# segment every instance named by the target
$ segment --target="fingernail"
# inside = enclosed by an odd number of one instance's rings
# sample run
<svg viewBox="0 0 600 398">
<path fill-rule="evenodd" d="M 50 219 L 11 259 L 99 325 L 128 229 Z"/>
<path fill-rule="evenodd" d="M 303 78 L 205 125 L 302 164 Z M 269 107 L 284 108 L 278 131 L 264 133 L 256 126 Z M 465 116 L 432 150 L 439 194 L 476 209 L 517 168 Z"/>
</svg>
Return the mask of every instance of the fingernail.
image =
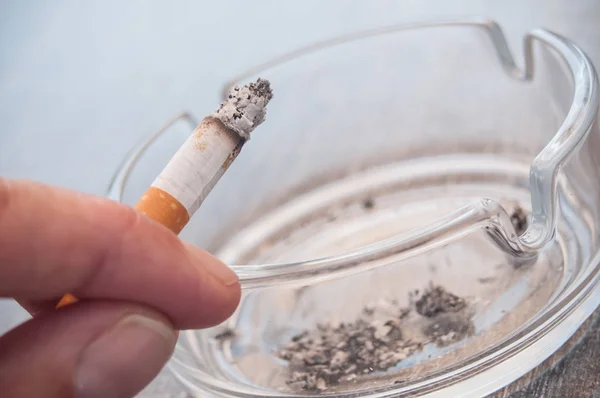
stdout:
<svg viewBox="0 0 600 398">
<path fill-rule="evenodd" d="M 196 262 L 198 267 L 205 269 L 225 286 L 232 286 L 239 283 L 239 279 L 236 273 L 231 270 L 230 268 L 220 261 L 206 252 L 191 244 L 187 244 L 188 250 Z"/>
<path fill-rule="evenodd" d="M 131 397 L 138 393 L 161 369 L 169 358 L 173 350 L 178 336 L 172 327 L 163 321 L 138 314 L 132 314 L 123 318 L 116 324 L 102 334 L 89 345 L 83 352 L 76 369 L 74 382 L 75 386 L 76 397 L 80 398 L 121 397 Z"/>
</svg>

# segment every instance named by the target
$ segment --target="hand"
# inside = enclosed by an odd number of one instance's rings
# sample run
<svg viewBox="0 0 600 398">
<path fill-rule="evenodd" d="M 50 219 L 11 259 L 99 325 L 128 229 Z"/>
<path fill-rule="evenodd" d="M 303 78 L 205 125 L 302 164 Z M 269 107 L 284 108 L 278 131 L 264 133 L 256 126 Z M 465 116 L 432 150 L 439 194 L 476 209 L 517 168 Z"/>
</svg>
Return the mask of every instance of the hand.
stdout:
<svg viewBox="0 0 600 398">
<path fill-rule="evenodd" d="M 234 311 L 240 300 L 240 287 L 236 275 L 223 264 L 202 250 L 183 242 L 172 232 L 128 207 L 111 201 L 29 182 L 8 181 L 0 178 L 0 297 L 13 297 L 33 315 L 32 319 L 0 337 L 0 391 L 3 398 L 24 397 L 133 397 L 159 372 L 173 351 L 179 329 L 208 327 L 222 322 Z M 81 300 L 77 303 L 57 310 L 53 307 L 65 292 L 71 292 Z"/>
</svg>

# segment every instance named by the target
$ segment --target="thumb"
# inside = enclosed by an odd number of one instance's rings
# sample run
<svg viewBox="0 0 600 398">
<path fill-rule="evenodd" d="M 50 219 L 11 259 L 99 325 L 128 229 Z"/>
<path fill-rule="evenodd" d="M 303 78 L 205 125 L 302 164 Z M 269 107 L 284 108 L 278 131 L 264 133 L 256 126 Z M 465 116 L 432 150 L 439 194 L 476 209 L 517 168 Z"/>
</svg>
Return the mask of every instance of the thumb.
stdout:
<svg viewBox="0 0 600 398">
<path fill-rule="evenodd" d="M 162 315 L 148 308 L 129 303 L 93 301 L 79 303 L 57 311 L 44 313 L 16 328 L 0 338 L 0 390 L 4 398 L 23 397 L 42 397 L 46 398 L 69 397 L 94 398 L 98 397 L 127 398 L 132 397 L 154 378 L 169 358 L 175 346 L 177 335 L 170 322 Z"/>
</svg>

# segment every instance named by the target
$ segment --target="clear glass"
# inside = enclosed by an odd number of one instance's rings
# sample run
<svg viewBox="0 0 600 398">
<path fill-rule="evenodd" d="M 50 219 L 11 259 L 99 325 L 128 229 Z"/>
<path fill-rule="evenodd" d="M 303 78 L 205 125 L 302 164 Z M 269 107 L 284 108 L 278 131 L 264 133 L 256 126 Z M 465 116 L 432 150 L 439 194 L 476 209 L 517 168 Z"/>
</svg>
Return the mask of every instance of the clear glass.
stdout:
<svg viewBox="0 0 600 398">
<path fill-rule="evenodd" d="M 204 397 L 315 397 L 484 396 L 521 377 L 560 347 L 599 304 L 600 141 L 597 76 L 588 58 L 569 40 L 542 29 L 525 36 L 523 66 L 516 66 L 499 26 L 492 21 L 477 19 L 396 26 L 335 39 L 304 48 L 249 71 L 223 88 L 262 76 L 270 80 L 275 92 L 267 118 L 180 236 L 214 253 L 238 272 L 244 291 L 238 312 L 222 325 L 207 330 L 183 332 L 170 367 L 191 393 Z M 401 334 L 388 344 L 419 342 L 418 347 L 404 352 L 393 365 L 315 386 L 290 382 L 295 365 L 277 353 L 298 334 L 324 324 L 351 325 L 366 317 L 379 327 L 404 307 L 412 311 L 401 318 Z M 186 113 L 177 117 L 135 149 L 113 180 L 109 196 L 133 205 L 187 137 L 199 119 Z M 437 285 L 465 299 L 463 336 L 455 340 L 456 313 L 423 317 L 416 308 L 414 291 Z M 520 207 L 529 215 L 524 229 L 510 217 Z M 450 323 L 443 345 L 431 330 Z"/>
</svg>

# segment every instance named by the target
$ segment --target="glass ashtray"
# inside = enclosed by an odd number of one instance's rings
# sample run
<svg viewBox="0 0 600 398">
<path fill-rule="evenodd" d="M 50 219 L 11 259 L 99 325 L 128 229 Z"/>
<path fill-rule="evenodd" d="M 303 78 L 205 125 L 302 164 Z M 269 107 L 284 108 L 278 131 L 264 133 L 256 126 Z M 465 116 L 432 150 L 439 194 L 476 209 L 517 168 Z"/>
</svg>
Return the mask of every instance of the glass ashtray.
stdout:
<svg viewBox="0 0 600 398">
<path fill-rule="evenodd" d="M 239 274 L 243 290 L 241 305 L 229 320 L 214 328 L 182 332 L 170 367 L 189 392 L 199 397 L 402 397 L 407 396 L 482 397 L 524 376 L 562 346 L 599 304 L 600 148 L 597 75 L 587 56 L 571 41 L 546 30 L 534 30 L 525 36 L 522 66 L 518 66 L 498 25 L 490 20 L 474 19 L 395 26 L 337 38 L 292 52 L 249 71 L 225 86 L 224 91 L 260 76 L 270 80 L 275 91 L 266 120 L 180 235 L 216 255 Z M 108 196 L 133 205 L 199 122 L 187 112 L 178 116 L 135 148 L 114 179 Z"/>
</svg>

